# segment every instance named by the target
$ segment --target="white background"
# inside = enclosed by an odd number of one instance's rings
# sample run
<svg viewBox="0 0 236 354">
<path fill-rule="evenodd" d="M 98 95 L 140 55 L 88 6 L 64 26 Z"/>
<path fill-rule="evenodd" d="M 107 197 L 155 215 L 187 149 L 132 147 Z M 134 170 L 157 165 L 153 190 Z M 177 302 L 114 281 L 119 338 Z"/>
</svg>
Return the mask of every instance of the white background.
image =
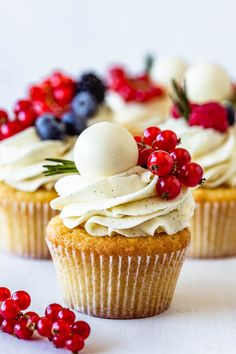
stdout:
<svg viewBox="0 0 236 354">
<path fill-rule="evenodd" d="M 96 68 L 102 70 L 111 62 L 123 61 L 136 68 L 141 68 L 141 63 L 144 53 L 151 52 L 159 56 L 179 55 L 191 61 L 200 60 L 216 61 L 223 64 L 236 78 L 236 0 L 230 0 L 141 0 L 0 0 L 0 106 L 9 108 L 17 98 L 22 97 L 29 82 L 35 81 L 55 68 L 62 68 L 74 74 L 79 73 L 81 69 Z M 92 327 L 93 333 L 84 354 L 156 354 L 234 354 L 236 345 L 236 259 L 211 261 L 188 261 L 184 266 L 171 309 L 166 313 L 156 318 L 131 321 L 116 321 L 87 318 Z M 0 255 L 0 285 L 6 285 L 15 290 L 22 288 L 29 290 L 33 298 L 33 308 L 42 313 L 44 308 L 49 302 L 62 301 L 56 281 L 52 263 L 45 261 L 31 261 Z M 19 354 L 66 353 L 55 349 L 46 341 L 19 341 L 9 336 L 0 334 L 0 354 Z"/>
<path fill-rule="evenodd" d="M 38 79 L 56 67 L 64 69 L 75 74 L 82 69 L 95 68 L 103 69 L 112 61 L 123 61 L 141 69 L 143 54 L 149 51 L 159 56 L 179 55 L 191 61 L 196 60 L 216 61 L 222 64 L 230 71 L 232 75 L 236 77 L 236 0 L 81 0 L 0 0 L 0 105 L 10 107 L 14 100 L 23 95 L 27 84 Z"/>
</svg>

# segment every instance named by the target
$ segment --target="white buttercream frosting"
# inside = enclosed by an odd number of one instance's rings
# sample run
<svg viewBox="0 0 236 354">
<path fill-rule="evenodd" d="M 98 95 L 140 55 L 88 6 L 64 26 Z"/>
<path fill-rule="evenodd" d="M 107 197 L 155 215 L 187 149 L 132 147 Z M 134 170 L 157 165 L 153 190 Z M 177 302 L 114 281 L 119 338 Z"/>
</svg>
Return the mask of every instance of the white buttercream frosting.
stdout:
<svg viewBox="0 0 236 354">
<path fill-rule="evenodd" d="M 203 167 L 206 180 L 204 187 L 213 188 L 223 185 L 234 187 L 236 186 L 236 132 L 234 127 L 230 127 L 225 133 L 221 133 L 213 129 L 205 129 L 200 126 L 190 126 L 184 118 L 177 119 L 169 118 L 165 123 L 161 125 L 161 129 L 169 129 L 174 130 L 181 139 L 181 146 L 187 149 L 190 153 L 192 157 L 192 160 L 198 163 Z"/>
<path fill-rule="evenodd" d="M 149 171 L 139 166 L 136 166 L 126 172 L 99 180 L 94 182 L 89 182 L 85 180 L 79 175 L 72 175 L 61 178 L 56 184 L 55 187 L 59 197 L 52 201 L 51 205 L 53 209 L 61 210 L 60 216 L 63 221 L 64 225 L 71 229 L 81 225 L 91 236 L 111 236 L 115 234 L 120 234 L 127 237 L 152 236 L 156 233 L 165 232 L 170 235 L 182 230 L 188 226 L 194 210 L 194 202 L 191 193 L 188 189 L 184 189 L 178 197 L 173 200 L 167 201 L 163 200 L 157 196 L 156 189 L 156 185 L 158 178 Z"/>
<path fill-rule="evenodd" d="M 118 94 L 114 92 L 110 91 L 106 97 L 106 102 L 113 112 L 113 121 L 114 121 L 124 126 L 128 129 L 135 132 L 142 132 L 146 128 L 150 126 L 159 124 L 159 123 L 163 122 L 168 115 L 170 110 L 171 102 L 168 96 L 159 97 L 150 101 L 145 103 L 131 102 L 125 102 L 122 97 Z"/>
<path fill-rule="evenodd" d="M 76 138 L 68 138 L 64 141 L 52 140 L 41 140 L 37 134 L 34 127 L 30 127 L 19 133 L 5 140 L 0 143 L 0 180 L 5 182 L 18 190 L 30 192 L 34 191 L 43 186 L 48 189 L 51 189 L 54 185 L 55 181 L 59 179 L 60 176 L 43 176 L 43 166 L 45 158 L 61 158 L 70 159 L 72 156 L 73 146 Z"/>
</svg>

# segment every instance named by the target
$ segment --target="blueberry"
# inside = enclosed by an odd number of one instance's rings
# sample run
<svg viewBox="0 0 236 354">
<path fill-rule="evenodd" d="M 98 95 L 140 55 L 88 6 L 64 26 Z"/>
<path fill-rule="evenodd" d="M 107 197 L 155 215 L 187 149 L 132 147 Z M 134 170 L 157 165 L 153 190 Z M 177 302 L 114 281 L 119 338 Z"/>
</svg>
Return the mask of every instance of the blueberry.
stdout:
<svg viewBox="0 0 236 354">
<path fill-rule="evenodd" d="M 235 111 L 233 105 L 229 103 L 227 103 L 226 102 L 225 107 L 227 111 L 227 117 L 229 125 L 231 126 L 235 124 Z"/>
<path fill-rule="evenodd" d="M 37 119 L 35 124 L 37 133 L 42 140 L 62 140 L 65 138 L 66 132 L 66 128 L 64 122 L 63 122 L 55 117 L 54 115 L 50 114 L 45 114 L 43 115 L 42 115 Z"/>
<path fill-rule="evenodd" d="M 81 118 L 73 112 L 71 111 L 72 112 L 68 112 L 63 115 L 62 120 L 65 124 L 66 128 L 66 133 L 70 135 L 79 135 L 84 130 L 87 128 L 86 120 Z"/>
<path fill-rule="evenodd" d="M 79 92 L 75 97 L 72 102 L 72 108 L 73 110 L 79 117 L 84 119 L 92 117 L 97 111 L 98 107 L 98 105 L 95 98 L 88 92 Z"/>
</svg>

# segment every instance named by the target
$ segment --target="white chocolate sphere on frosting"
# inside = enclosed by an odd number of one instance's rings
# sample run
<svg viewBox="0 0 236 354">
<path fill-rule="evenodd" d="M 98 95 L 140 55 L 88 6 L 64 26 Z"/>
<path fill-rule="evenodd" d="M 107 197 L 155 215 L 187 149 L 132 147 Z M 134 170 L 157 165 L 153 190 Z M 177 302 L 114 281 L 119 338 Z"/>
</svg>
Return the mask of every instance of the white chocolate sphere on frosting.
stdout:
<svg viewBox="0 0 236 354">
<path fill-rule="evenodd" d="M 109 122 L 102 122 L 93 125 L 88 128 L 78 137 L 74 150 L 74 160 L 77 168 L 81 176 L 88 181 L 94 181 L 124 172 L 137 165 L 138 159 L 138 148 L 136 142 L 133 137 L 129 132 L 129 131 L 118 124 Z"/>
<path fill-rule="evenodd" d="M 158 61 L 154 65 L 152 73 L 154 81 L 158 83 L 162 84 L 171 90 L 172 86 L 172 80 L 174 79 L 180 83 L 181 83 L 185 72 L 188 66 L 187 61 L 186 63 L 183 59 L 177 58 L 165 58 L 167 59 L 163 59 L 157 60 Z"/>
<path fill-rule="evenodd" d="M 186 71 L 184 79 L 186 84 L 187 92 L 189 99 L 194 102 L 201 103 L 212 101 L 220 101 L 230 99 L 232 87 L 230 78 L 227 72 L 220 66 L 216 64 L 202 63 L 204 64 L 194 64 Z"/>
</svg>

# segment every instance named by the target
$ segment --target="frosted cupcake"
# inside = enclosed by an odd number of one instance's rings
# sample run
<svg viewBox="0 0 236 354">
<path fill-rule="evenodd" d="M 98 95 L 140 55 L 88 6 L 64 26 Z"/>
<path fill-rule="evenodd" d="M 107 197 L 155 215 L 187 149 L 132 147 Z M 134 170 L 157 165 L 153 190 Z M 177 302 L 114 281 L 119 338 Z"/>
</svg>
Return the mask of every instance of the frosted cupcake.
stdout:
<svg viewBox="0 0 236 354">
<path fill-rule="evenodd" d="M 206 181 L 201 187 L 194 191 L 194 195 L 197 205 L 192 224 L 192 243 L 190 253 L 191 257 L 222 257 L 236 255 L 236 241 L 235 236 L 236 222 L 234 217 L 236 210 L 236 145 L 235 116 L 233 108 L 229 105 L 225 106 L 215 102 L 210 102 L 199 105 L 191 104 L 188 100 L 186 93 L 178 87 L 178 98 L 176 102 L 179 110 L 184 116 L 177 119 L 172 118 L 168 119 L 162 127 L 164 129 L 174 129 L 181 138 L 182 146 L 189 150 L 193 157 L 204 169 Z"/>
<path fill-rule="evenodd" d="M 151 73 L 152 58 L 148 58 L 146 70 L 140 75 L 133 76 L 121 67 L 113 67 L 109 72 L 108 77 L 109 89 L 106 96 L 106 102 L 113 112 L 113 120 L 125 127 L 134 135 L 140 134 L 145 128 L 162 122 L 168 115 L 171 102 L 164 87 L 152 80 Z"/>
<path fill-rule="evenodd" d="M 189 188 L 184 187 L 173 173 L 174 161 L 168 152 L 161 150 L 154 150 L 142 165 L 138 165 L 138 147 L 132 135 L 124 128 L 114 123 L 100 123 L 85 130 L 78 139 L 74 151 L 75 166 L 81 173 L 64 177 L 55 184 L 59 197 L 51 202 L 52 208 L 61 211 L 60 215 L 52 219 L 47 228 L 47 240 L 55 266 L 60 286 L 67 305 L 79 311 L 90 315 L 107 318 L 136 318 L 152 316 L 162 312 L 170 306 L 176 283 L 190 240 L 189 222 L 194 212 L 194 202 Z M 145 135 L 146 143 L 151 143 L 151 136 Z"/>
</svg>

